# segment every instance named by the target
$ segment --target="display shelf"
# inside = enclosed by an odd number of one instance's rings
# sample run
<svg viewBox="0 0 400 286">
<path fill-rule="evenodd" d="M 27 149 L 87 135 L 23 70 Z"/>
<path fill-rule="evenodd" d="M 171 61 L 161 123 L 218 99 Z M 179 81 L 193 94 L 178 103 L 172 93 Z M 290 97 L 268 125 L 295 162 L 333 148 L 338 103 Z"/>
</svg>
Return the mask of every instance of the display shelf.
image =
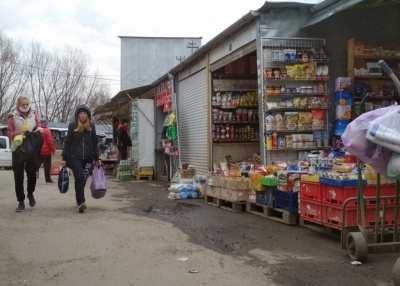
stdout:
<svg viewBox="0 0 400 286">
<path fill-rule="evenodd" d="M 348 39 L 348 77 L 350 77 L 353 90 L 353 102 L 360 101 L 365 97 L 366 104 L 370 103 L 372 107 L 367 109 L 370 110 L 388 105 L 388 101 L 400 102 L 400 96 L 392 81 L 382 70 L 378 64 L 378 60 L 384 60 L 392 69 L 395 74 L 400 75 L 400 43 L 380 43 L 364 42 L 353 39 Z M 353 107 L 352 114 L 352 118 L 356 117 L 360 114 L 358 109 Z"/>
<path fill-rule="evenodd" d="M 302 81 L 329 81 L 330 79 L 330 77 L 315 77 L 311 78 L 265 78 L 266 80 L 271 81 L 280 81 L 285 82 Z"/>
<path fill-rule="evenodd" d="M 354 55 L 354 59 L 371 59 L 379 61 L 380 59 L 385 58 L 387 60 L 395 60 L 400 61 L 400 55 L 398 56 L 379 55 L 371 55 L 373 56 L 365 55 Z"/>
<path fill-rule="evenodd" d="M 259 139 L 213 139 L 213 142 L 216 143 L 231 143 L 236 142 L 240 143 L 253 142 L 259 142 Z"/>
<path fill-rule="evenodd" d="M 330 108 L 329 90 L 326 85 L 330 78 L 328 65 L 329 59 L 326 53 L 324 39 L 306 38 L 262 38 L 262 49 L 263 59 L 261 67 L 263 72 L 262 76 L 263 102 L 263 126 L 266 152 L 265 156 L 266 164 L 283 157 L 269 151 L 287 151 L 287 157 L 296 154 L 288 151 L 303 151 L 328 148 L 329 137 L 328 112 Z"/>
<path fill-rule="evenodd" d="M 230 106 L 225 106 L 217 105 L 213 105 L 213 108 L 224 109 L 231 109 L 248 108 L 258 108 L 258 106 L 256 105 L 246 105 Z"/>
<path fill-rule="evenodd" d="M 266 149 L 269 151 L 282 151 L 295 150 L 293 151 L 300 150 L 321 150 L 329 148 L 330 147 L 322 147 L 310 146 L 306 146 L 308 147 L 298 148 L 282 147 L 283 148 L 278 147 L 274 147 L 270 149 Z"/>
<path fill-rule="evenodd" d="M 259 124 L 259 122 L 257 121 L 222 121 L 216 120 L 215 119 L 214 124 L 238 124 L 236 125 L 243 124 Z"/>
<path fill-rule="evenodd" d="M 258 98 L 256 90 L 256 85 L 257 81 L 241 79 L 243 80 L 213 80 L 214 93 L 212 95 L 212 137 L 214 143 L 228 143 L 259 142 L 259 117 Z M 238 91 L 239 88 L 251 87 L 251 91 Z"/>
</svg>

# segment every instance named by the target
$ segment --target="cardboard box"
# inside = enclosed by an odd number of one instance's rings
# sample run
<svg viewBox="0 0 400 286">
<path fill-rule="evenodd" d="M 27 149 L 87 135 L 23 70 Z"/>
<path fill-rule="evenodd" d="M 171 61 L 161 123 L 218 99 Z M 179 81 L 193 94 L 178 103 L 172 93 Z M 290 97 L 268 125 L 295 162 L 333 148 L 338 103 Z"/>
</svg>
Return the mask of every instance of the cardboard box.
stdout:
<svg viewBox="0 0 400 286">
<path fill-rule="evenodd" d="M 221 188 L 219 187 L 212 186 L 207 186 L 206 193 L 206 194 L 213 197 L 220 197 L 221 195 Z"/>
<path fill-rule="evenodd" d="M 229 188 L 225 188 L 221 187 L 220 189 L 221 193 L 221 197 L 228 200 L 233 201 L 246 201 L 248 197 L 248 192 L 249 194 L 250 190 L 243 190 L 237 191 L 239 190 L 233 190 Z"/>
<path fill-rule="evenodd" d="M 226 181 L 226 187 L 235 190 L 250 190 L 249 183 L 249 178 L 228 178 Z"/>
<path fill-rule="evenodd" d="M 221 176 L 218 177 L 219 186 L 222 187 L 226 187 L 226 185 L 227 177 Z"/>
<path fill-rule="evenodd" d="M 179 174 L 184 175 L 192 175 L 192 177 L 196 174 L 196 170 L 193 168 L 190 168 L 186 169 L 181 169 L 179 170 Z"/>
<path fill-rule="evenodd" d="M 194 177 L 194 175 L 190 174 L 179 174 L 179 178 L 184 179 L 193 179 Z"/>
<path fill-rule="evenodd" d="M 218 176 L 214 176 L 210 175 L 212 176 L 207 176 L 206 181 L 207 185 L 211 186 L 215 186 L 217 187 L 221 186 L 219 184 L 219 178 Z"/>
</svg>

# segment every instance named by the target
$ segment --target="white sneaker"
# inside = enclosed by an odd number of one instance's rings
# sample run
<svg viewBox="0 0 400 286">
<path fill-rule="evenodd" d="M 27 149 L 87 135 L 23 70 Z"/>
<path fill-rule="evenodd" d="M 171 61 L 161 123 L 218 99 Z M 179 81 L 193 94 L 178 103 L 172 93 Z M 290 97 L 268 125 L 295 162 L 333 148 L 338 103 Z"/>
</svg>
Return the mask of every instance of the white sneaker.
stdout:
<svg viewBox="0 0 400 286">
<path fill-rule="evenodd" d="M 83 213 L 86 208 L 87 208 L 85 203 L 82 203 L 82 204 L 78 206 L 78 209 L 80 213 Z"/>
</svg>

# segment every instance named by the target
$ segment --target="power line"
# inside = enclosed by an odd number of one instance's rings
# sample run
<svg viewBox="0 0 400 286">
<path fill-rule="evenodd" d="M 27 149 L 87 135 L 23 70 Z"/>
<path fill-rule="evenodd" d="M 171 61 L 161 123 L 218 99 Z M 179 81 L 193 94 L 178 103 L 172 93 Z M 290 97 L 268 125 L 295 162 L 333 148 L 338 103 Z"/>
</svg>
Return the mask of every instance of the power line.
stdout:
<svg viewBox="0 0 400 286">
<path fill-rule="evenodd" d="M 68 73 L 64 73 L 49 69 L 38 67 L 31 65 L 24 64 L 7 60 L 0 59 L 0 62 L 14 64 L 27 67 L 30 68 L 34 68 L 38 70 L 46 71 L 51 72 L 56 72 L 62 75 L 69 76 L 77 76 L 74 74 Z M 122 80 L 118 79 L 104 78 L 93 75 L 78 75 L 80 76 L 88 78 L 96 79 L 101 80 L 112 81 L 116 81 L 120 82 Z M 111 75 L 109 75 L 107 76 L 111 76 Z M 22 75 L 21 73 L 20 75 Z M 116 74 L 115 76 L 117 76 Z"/>
</svg>

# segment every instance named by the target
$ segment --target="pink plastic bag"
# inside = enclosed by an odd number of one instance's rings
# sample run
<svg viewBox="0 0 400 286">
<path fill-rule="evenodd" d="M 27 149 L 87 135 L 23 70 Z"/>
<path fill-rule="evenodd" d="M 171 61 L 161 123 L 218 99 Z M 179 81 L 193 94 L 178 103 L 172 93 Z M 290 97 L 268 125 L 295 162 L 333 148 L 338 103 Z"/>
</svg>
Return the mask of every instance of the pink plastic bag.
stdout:
<svg viewBox="0 0 400 286">
<path fill-rule="evenodd" d="M 370 164 L 376 171 L 382 175 L 387 176 L 387 167 L 392 151 L 385 148 L 372 142 L 366 138 L 366 134 L 369 122 L 387 113 L 392 108 L 389 106 L 364 113 L 351 122 L 350 124 L 346 126 L 345 132 L 341 136 L 342 141 L 347 151 L 351 154 L 358 157 L 362 161 L 367 164 Z"/>
<path fill-rule="evenodd" d="M 92 181 L 90 186 L 92 197 L 96 199 L 99 199 L 105 196 L 107 189 L 106 179 L 104 173 L 103 168 L 100 166 L 95 166 L 93 170 L 93 172 Z"/>
</svg>

